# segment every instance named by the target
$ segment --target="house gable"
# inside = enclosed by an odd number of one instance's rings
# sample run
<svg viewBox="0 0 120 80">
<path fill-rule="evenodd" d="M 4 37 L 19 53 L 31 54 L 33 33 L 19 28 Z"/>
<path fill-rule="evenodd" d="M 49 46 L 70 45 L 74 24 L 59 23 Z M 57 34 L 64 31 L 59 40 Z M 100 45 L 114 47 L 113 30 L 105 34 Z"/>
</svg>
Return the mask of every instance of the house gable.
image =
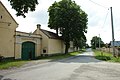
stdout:
<svg viewBox="0 0 120 80">
<path fill-rule="evenodd" d="M 11 58 L 15 57 L 15 53 L 14 55 L 15 51 L 15 44 L 14 46 L 15 42 L 15 32 L 18 25 L 17 23 L 8 11 L 2 3 L 0 0 L 0 55 L 4 56 L 5 57 L 13 57 Z"/>
<path fill-rule="evenodd" d="M 41 26 L 39 23 L 37 26 L 37 29 L 32 33 L 40 35 L 44 35 L 49 38 L 52 39 L 57 39 L 62 40 L 60 36 L 59 36 L 55 33 L 45 30 L 40 28 Z"/>
<path fill-rule="evenodd" d="M 50 49 L 50 47 L 53 47 L 54 48 L 54 46 L 51 46 L 54 41 L 56 41 L 56 43 L 57 43 L 56 46 L 61 46 L 61 40 L 62 40 L 58 35 L 52 32 L 46 30 L 44 30 L 40 28 L 40 25 L 39 24 L 37 25 L 37 29 L 34 31 L 34 34 L 41 35 L 42 36 L 42 50 L 46 50 L 46 53 L 54 53 L 54 52 L 53 52 L 54 50 L 51 51 Z M 60 51 L 61 47 L 58 47 Z M 55 54 L 57 51 L 55 51 Z M 59 45 L 57 45 L 57 44 L 59 44 Z M 58 43 L 57 42 L 58 42 Z M 60 42 L 60 43 L 59 42 Z M 59 51 L 58 52 L 59 52 Z M 60 52 L 61 52 L 61 51 Z"/>
<path fill-rule="evenodd" d="M 0 0 L 0 24 L 5 26 L 6 25 L 14 27 L 14 25 L 16 29 L 18 25 L 18 24 L 9 12 L 6 8 L 2 3 Z"/>
</svg>

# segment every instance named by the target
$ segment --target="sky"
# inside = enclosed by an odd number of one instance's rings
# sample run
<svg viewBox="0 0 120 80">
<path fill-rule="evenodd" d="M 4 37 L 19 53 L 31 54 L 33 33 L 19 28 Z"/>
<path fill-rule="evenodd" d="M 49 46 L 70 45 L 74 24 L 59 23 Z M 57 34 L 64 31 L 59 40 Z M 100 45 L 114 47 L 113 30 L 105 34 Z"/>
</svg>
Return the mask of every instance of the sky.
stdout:
<svg viewBox="0 0 120 80">
<path fill-rule="evenodd" d="M 120 39 L 120 26 L 119 28 L 120 22 L 120 9 L 119 11 L 120 4 L 120 0 L 73 0 L 77 3 L 76 4 L 80 5 L 82 10 L 86 12 L 88 15 L 88 25 L 87 34 L 85 34 L 87 38 L 87 42 L 90 46 L 90 40 L 91 40 L 93 36 L 99 36 L 99 34 L 104 43 L 109 43 L 112 39 L 112 35 L 111 20 L 111 16 L 110 7 L 112 7 L 113 11 L 113 15 L 114 31 L 114 36 L 116 41 L 119 41 Z M 48 28 L 49 13 L 47 12 L 50 5 L 51 6 L 54 2 L 55 1 L 61 1 L 59 0 L 38 0 L 39 4 L 36 6 L 36 10 L 33 12 L 28 12 L 30 13 L 26 14 L 26 18 L 21 17 L 23 16 L 18 17 L 14 14 L 16 14 L 16 11 L 11 7 L 9 2 L 7 1 L 9 0 L 1 0 L 1 1 L 13 17 L 17 22 L 19 25 L 17 29 L 16 29 L 17 31 L 28 32 L 32 32 L 37 28 L 36 26 L 37 24 L 41 24 L 41 28 L 49 31 L 53 31 L 53 32 L 55 31 Z"/>
</svg>

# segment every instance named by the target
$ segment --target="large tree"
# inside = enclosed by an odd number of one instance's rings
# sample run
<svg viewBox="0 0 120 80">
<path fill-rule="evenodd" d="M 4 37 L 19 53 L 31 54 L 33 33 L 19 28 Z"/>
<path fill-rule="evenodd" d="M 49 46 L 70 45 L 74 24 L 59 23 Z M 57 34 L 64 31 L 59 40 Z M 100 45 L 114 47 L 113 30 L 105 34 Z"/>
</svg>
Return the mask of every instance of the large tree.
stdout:
<svg viewBox="0 0 120 80">
<path fill-rule="evenodd" d="M 38 1 L 36 0 L 8 0 L 10 3 L 13 9 L 15 9 L 17 13 L 16 14 L 17 16 L 21 16 L 26 17 L 25 14 L 26 13 L 28 13 L 28 11 L 35 11 L 36 6 L 38 3 Z"/>
<path fill-rule="evenodd" d="M 70 46 L 70 41 L 78 40 L 78 39 L 80 40 L 87 31 L 87 24 L 88 20 L 87 15 L 80 7 L 80 6 L 75 3 L 75 1 L 69 0 L 63 0 L 59 2 L 56 2 L 56 1 L 51 5 L 53 6 L 50 6 L 48 10 L 49 14 L 49 18 L 48 27 L 52 28 L 50 29 L 55 29 L 57 33 L 57 35 L 59 31 L 62 36 L 63 41 L 64 40 L 66 46 L 65 51 L 65 53 L 68 53 L 68 50 Z"/>
<path fill-rule="evenodd" d="M 105 46 L 104 43 L 100 37 L 94 36 L 91 41 L 91 45 L 93 49 L 99 48 L 99 45 L 100 43 L 100 47 L 104 47 Z"/>
<path fill-rule="evenodd" d="M 84 34 L 80 37 L 77 37 L 76 35 L 76 39 L 75 37 L 73 41 L 74 43 L 74 48 L 75 46 L 78 51 L 78 48 L 81 49 L 84 47 L 86 47 L 86 40 L 87 42 L 86 37 Z"/>
</svg>

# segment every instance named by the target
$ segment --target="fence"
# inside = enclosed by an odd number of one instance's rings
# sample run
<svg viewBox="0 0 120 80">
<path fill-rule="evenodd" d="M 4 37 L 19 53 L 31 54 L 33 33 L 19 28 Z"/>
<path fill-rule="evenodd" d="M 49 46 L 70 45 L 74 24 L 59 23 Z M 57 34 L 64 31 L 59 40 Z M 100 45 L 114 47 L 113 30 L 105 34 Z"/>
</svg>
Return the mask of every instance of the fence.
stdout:
<svg viewBox="0 0 120 80">
<path fill-rule="evenodd" d="M 101 49 L 98 48 L 96 49 L 104 52 L 107 52 L 112 54 L 113 52 L 113 48 L 99 48 Z M 120 48 L 115 47 L 115 54 L 116 56 L 120 56 Z"/>
</svg>

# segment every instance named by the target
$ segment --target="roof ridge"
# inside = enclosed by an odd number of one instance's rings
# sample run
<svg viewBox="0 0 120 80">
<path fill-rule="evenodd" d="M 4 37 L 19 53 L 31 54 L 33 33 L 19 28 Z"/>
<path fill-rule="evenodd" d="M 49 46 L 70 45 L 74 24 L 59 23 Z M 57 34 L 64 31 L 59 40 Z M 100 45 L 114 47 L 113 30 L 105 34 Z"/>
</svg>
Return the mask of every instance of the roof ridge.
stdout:
<svg viewBox="0 0 120 80">
<path fill-rule="evenodd" d="M 61 37 L 60 36 L 53 32 L 42 29 L 40 29 L 44 34 L 50 38 L 55 39 L 61 39 Z"/>
<path fill-rule="evenodd" d="M 43 29 L 40 29 L 51 33 L 57 34 L 55 33 L 54 32 Z"/>
</svg>

